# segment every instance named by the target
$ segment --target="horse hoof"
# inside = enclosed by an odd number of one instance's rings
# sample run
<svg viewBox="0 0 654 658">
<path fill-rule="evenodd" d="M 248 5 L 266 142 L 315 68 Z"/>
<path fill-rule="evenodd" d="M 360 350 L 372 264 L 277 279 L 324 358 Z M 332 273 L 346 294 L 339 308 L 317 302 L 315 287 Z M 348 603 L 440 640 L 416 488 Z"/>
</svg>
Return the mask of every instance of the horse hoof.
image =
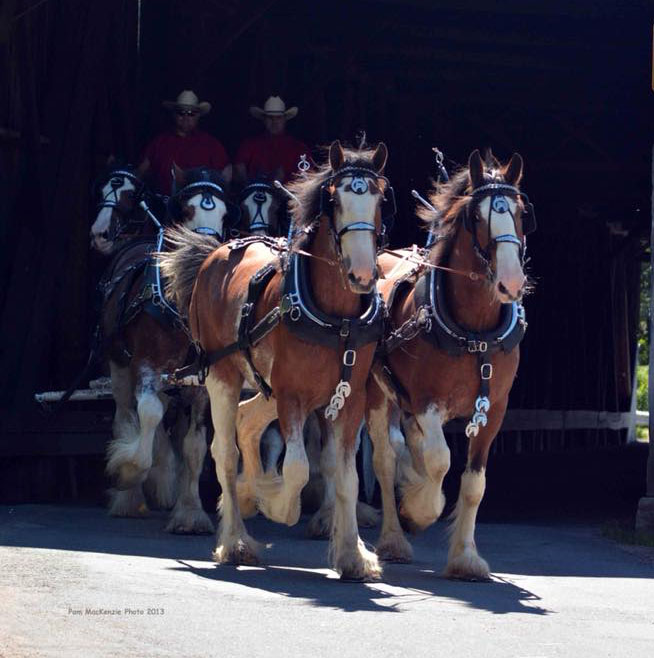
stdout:
<svg viewBox="0 0 654 658">
<path fill-rule="evenodd" d="M 463 553 L 449 560 L 444 572 L 444 576 L 451 579 L 473 582 L 491 582 L 490 572 L 488 563 L 474 551 L 466 549 Z"/>
<path fill-rule="evenodd" d="M 257 544 L 252 540 L 248 541 L 240 540 L 231 546 L 223 545 L 218 545 L 213 554 L 213 559 L 218 564 L 230 564 L 236 566 L 242 565 L 247 566 L 259 566 L 261 561 L 258 555 L 257 548 L 252 544 Z"/>
<path fill-rule="evenodd" d="M 409 542 L 402 536 L 393 536 L 395 537 L 381 539 L 376 548 L 376 552 L 380 560 L 390 563 L 407 564 L 413 562 L 413 551 Z"/>
<path fill-rule="evenodd" d="M 377 526 L 380 520 L 381 515 L 380 511 L 369 505 L 361 501 L 357 501 L 357 505 L 356 509 L 358 526 L 364 528 L 368 528 Z"/>
<path fill-rule="evenodd" d="M 314 514 L 308 523 L 306 533 L 308 538 L 320 540 L 328 539 L 331 531 L 331 523 L 333 510 L 320 510 Z"/>
<path fill-rule="evenodd" d="M 169 521 L 165 529 L 168 532 L 172 534 L 199 535 L 209 535 L 214 533 L 215 529 L 207 514 L 201 510 L 190 511 L 183 514 L 175 514 Z"/>
</svg>

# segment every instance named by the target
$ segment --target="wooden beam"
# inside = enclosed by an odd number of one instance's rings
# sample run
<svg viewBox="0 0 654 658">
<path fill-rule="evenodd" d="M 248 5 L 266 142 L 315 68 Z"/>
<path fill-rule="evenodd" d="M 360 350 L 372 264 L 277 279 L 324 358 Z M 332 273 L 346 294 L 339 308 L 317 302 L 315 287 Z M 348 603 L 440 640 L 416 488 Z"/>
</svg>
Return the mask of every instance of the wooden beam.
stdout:
<svg viewBox="0 0 654 658">
<path fill-rule="evenodd" d="M 499 2 L 480 2 L 480 0 L 459 0 L 455 3 L 448 3 L 445 7 L 433 0 L 377 0 L 378 4 L 393 5 L 402 5 L 405 12 L 411 12 L 412 8 L 427 9 L 435 16 L 450 14 L 477 14 L 481 13 L 501 15 L 552 16 L 571 17 L 588 20 L 595 18 L 618 16 L 640 13 L 645 14 L 646 3 L 642 2 L 642 8 L 637 4 L 627 8 L 626 3 L 600 3 L 593 0 L 578 0 L 574 2 L 539 2 L 519 0 L 503 0 Z"/>
<path fill-rule="evenodd" d="M 635 416 L 630 412 L 612 412 L 597 410 L 561 410 L 539 409 L 508 409 L 500 431 L 573 430 L 620 430 L 627 429 L 634 423 L 638 426 L 643 426 L 650 422 L 650 415 L 646 412 L 638 412 Z M 463 431 L 467 422 L 463 420 L 456 420 L 446 425 L 446 431 Z"/>
<path fill-rule="evenodd" d="M 37 455 L 45 456 L 50 455 L 103 454 L 108 441 L 111 437 L 111 404 L 106 401 L 88 402 L 92 408 L 84 410 L 67 410 L 56 416 L 36 415 L 22 421 L 9 417 L 0 422 L 0 456 Z M 630 412 L 613 412 L 589 410 L 509 409 L 505 417 L 501 431 L 508 432 L 546 430 L 551 431 L 564 430 L 627 430 L 634 423 L 639 426 L 647 425 L 650 419 L 648 412 L 638 412 L 635 416 Z M 449 433 L 463 432 L 467 421 L 462 418 L 446 424 L 445 431 Z"/>
<path fill-rule="evenodd" d="M 261 0 L 258 5 L 252 6 L 252 3 L 248 3 L 247 11 L 238 13 L 235 20 L 230 21 L 224 28 L 221 34 L 215 41 L 215 46 L 210 57 L 204 66 L 205 70 L 209 70 L 217 60 L 221 58 L 230 47 L 236 41 L 266 15 L 268 12 L 279 0 Z"/>
<path fill-rule="evenodd" d="M 474 48 L 479 45 L 487 45 L 495 49 L 499 46 L 506 46 L 525 47 L 533 50 L 539 48 L 547 49 L 556 48 L 557 52 L 563 49 L 570 49 L 577 54 L 581 53 L 593 56 L 600 52 L 613 53 L 618 45 L 613 39 L 609 42 L 587 42 L 578 38 L 567 38 L 559 34 L 550 33 L 528 34 L 511 30 L 500 32 L 496 30 L 481 30 L 470 27 L 462 28 L 449 24 L 437 23 L 421 23 L 394 24 L 394 35 L 404 42 L 410 41 L 415 43 L 421 39 L 442 44 L 450 43 Z M 623 44 L 627 44 L 627 35 L 612 35 L 617 37 L 624 36 Z"/>
<path fill-rule="evenodd" d="M 420 60 L 425 62 L 452 63 L 459 65 L 473 65 L 477 67 L 483 67 L 485 72 L 491 65 L 495 69 L 552 71 L 569 72 L 576 69 L 575 63 L 553 62 L 551 59 L 536 55 L 521 54 L 518 56 L 493 53 L 491 62 L 488 52 L 461 51 L 445 48 L 436 48 L 425 45 L 406 44 L 400 50 L 395 46 L 382 43 L 370 46 L 365 49 L 365 57 L 376 59 L 385 57 L 396 62 L 398 58 L 404 60 Z M 334 43 L 314 46 L 312 50 L 324 55 L 332 56 L 342 51 L 342 45 Z"/>
</svg>

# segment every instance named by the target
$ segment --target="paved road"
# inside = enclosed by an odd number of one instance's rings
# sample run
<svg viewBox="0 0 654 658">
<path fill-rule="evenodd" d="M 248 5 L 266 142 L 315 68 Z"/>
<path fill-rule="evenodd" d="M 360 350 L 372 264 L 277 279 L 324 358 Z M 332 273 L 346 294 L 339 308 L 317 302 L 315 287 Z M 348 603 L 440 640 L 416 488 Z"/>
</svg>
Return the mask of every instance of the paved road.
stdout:
<svg viewBox="0 0 654 658">
<path fill-rule="evenodd" d="M 493 569 L 494 583 L 451 582 L 438 576 L 446 557 L 445 526 L 442 522 L 414 540 L 416 559 L 413 565 L 387 565 L 383 584 L 341 584 L 326 567 L 326 543 L 307 540 L 303 535 L 306 520 L 289 529 L 258 519 L 248 523 L 255 537 L 271 544 L 266 553 L 266 568 L 216 567 L 209 558 L 214 538 L 169 536 L 163 533 L 163 515 L 145 521 L 108 519 L 100 508 L 41 506 L 0 507 L 0 656 L 126 657 L 163 656 L 339 656 L 394 656 L 462 656 L 531 658 L 603 656 L 634 657 L 654 655 L 654 549 L 625 549 L 607 540 L 589 527 L 485 524 L 478 527 L 478 543 Z M 372 542 L 377 531 L 365 531 L 364 538 Z"/>
</svg>

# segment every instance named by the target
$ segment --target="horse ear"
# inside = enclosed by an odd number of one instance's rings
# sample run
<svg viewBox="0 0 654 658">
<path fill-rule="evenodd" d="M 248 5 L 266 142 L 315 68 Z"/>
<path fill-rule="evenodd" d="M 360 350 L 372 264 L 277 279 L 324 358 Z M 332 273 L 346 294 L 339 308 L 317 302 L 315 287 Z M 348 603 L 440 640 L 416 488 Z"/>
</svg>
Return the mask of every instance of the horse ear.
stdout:
<svg viewBox="0 0 654 658">
<path fill-rule="evenodd" d="M 470 179 L 473 189 L 482 186 L 484 181 L 483 174 L 484 168 L 480 152 L 477 148 L 470 155 L 468 163 L 469 173 Z"/>
<path fill-rule="evenodd" d="M 517 185 L 522 178 L 523 170 L 523 160 L 520 154 L 514 152 L 506 169 L 504 176 L 506 182 L 511 185 Z"/>
<path fill-rule="evenodd" d="M 227 185 L 231 183 L 233 175 L 233 168 L 232 164 L 227 164 L 224 168 L 221 173 L 224 180 Z"/>
<path fill-rule="evenodd" d="M 111 167 L 115 164 L 116 160 L 116 158 L 114 154 L 113 153 L 109 155 L 106 162 L 107 167 Z"/>
<path fill-rule="evenodd" d="M 336 171 L 342 168 L 345 161 L 345 155 L 342 147 L 339 140 L 335 140 L 331 145 L 329 151 L 329 160 L 332 171 Z"/>
<path fill-rule="evenodd" d="M 380 174 L 382 173 L 385 167 L 387 161 L 388 155 L 388 150 L 384 142 L 380 142 L 377 147 L 373 156 L 373 166 L 375 171 Z"/>
<path fill-rule="evenodd" d="M 182 170 L 173 160 L 171 174 L 172 172 L 173 179 L 178 189 L 185 185 L 185 175 L 184 170 Z"/>
</svg>

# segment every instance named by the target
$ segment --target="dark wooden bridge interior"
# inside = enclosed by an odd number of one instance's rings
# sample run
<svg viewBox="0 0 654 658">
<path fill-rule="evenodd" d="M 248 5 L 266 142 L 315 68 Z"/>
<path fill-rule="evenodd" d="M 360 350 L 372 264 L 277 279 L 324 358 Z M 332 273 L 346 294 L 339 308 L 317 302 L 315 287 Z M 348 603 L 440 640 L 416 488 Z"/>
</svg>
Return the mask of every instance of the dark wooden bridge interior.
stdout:
<svg viewBox="0 0 654 658">
<path fill-rule="evenodd" d="M 35 391 L 65 388 L 84 365 L 95 320 L 94 288 L 104 263 L 89 250 L 88 232 L 94 209 L 89 186 L 110 153 L 136 161 L 146 140 L 166 125 L 161 102 L 190 87 L 214 106 L 203 125 L 234 153 L 240 139 L 260 129 L 246 109 L 275 93 L 301 110 L 288 129 L 316 147 L 337 138 L 354 143 L 356 133 L 365 128 L 369 142 L 386 141 L 390 154 L 388 173 L 395 187 L 400 211 L 392 237 L 396 246 L 424 240 L 413 214 L 412 187 L 425 192 L 434 173 L 432 145 L 442 149 L 449 169 L 465 162 L 471 149 L 489 147 L 503 160 L 518 150 L 527 163 L 523 186 L 535 204 L 539 228 L 528 244 L 535 291 L 526 303 L 529 328 L 510 406 L 515 410 L 497 441 L 498 454 L 564 454 L 582 451 L 625 451 L 630 419 L 639 314 L 641 271 L 648 250 L 653 102 L 651 14 L 647 2 L 480 1 L 380 0 L 320 3 L 297 0 L 5 0 L 0 5 L 0 133 L 0 320 L 2 331 L 0 382 L 0 453 L 6 485 L 0 484 L 0 500 L 23 482 L 25 499 L 39 498 L 37 481 L 63 482 L 65 491 L 78 486 L 79 455 L 98 456 L 108 433 L 111 404 L 72 405 L 60 417 L 45 417 L 31 398 Z M 46 458 L 61 455 L 54 468 Z"/>
</svg>

